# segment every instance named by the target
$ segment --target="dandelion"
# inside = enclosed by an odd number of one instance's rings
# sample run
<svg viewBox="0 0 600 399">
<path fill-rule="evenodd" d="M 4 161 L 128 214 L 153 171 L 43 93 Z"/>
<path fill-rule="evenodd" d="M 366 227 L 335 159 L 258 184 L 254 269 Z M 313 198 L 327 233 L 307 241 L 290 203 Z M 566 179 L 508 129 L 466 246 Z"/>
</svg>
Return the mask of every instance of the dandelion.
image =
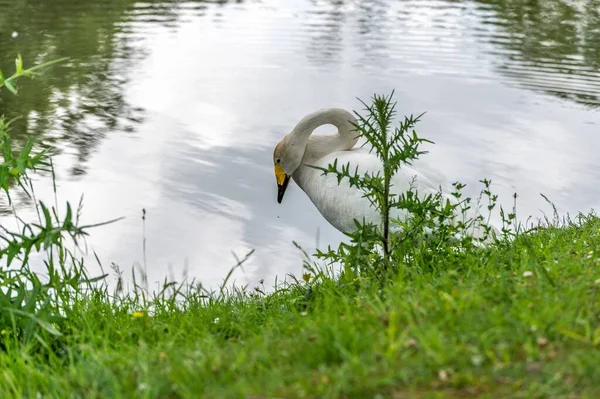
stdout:
<svg viewBox="0 0 600 399">
<path fill-rule="evenodd" d="M 144 317 L 144 313 L 140 311 L 137 311 L 133 312 L 133 317 L 136 318 L 140 318 Z"/>
</svg>

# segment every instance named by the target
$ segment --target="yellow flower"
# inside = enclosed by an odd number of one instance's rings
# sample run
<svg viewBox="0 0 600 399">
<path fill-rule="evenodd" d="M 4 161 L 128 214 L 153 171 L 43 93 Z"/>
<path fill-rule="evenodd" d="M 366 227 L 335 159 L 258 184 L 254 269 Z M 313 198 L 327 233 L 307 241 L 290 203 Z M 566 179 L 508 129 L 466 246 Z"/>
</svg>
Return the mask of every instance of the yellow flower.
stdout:
<svg viewBox="0 0 600 399">
<path fill-rule="evenodd" d="M 139 311 L 135 311 L 134 313 L 133 311 L 133 317 L 135 318 L 139 318 L 144 317 L 144 313 Z"/>
<path fill-rule="evenodd" d="M 0 331 L 1 336 L 2 335 L 6 335 L 7 334 L 7 330 L 4 329 Z"/>
</svg>

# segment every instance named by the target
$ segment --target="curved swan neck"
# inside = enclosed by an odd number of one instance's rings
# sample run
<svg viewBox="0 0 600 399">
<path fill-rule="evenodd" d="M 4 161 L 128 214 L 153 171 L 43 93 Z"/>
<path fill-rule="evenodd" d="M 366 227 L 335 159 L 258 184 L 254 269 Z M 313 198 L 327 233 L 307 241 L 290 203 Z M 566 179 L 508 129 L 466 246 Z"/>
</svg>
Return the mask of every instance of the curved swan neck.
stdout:
<svg viewBox="0 0 600 399">
<path fill-rule="evenodd" d="M 354 139 L 351 135 L 351 133 L 354 129 L 353 123 L 356 123 L 356 118 L 349 112 L 343 109 L 334 108 L 325 109 L 319 110 L 307 115 L 299 121 L 294 130 L 298 134 L 306 135 L 307 139 L 314 130 L 323 125 L 327 124 L 331 124 L 338 128 L 338 135 L 344 136 L 344 138 Z"/>
<path fill-rule="evenodd" d="M 300 142 L 298 144 L 305 147 L 304 160 L 311 159 L 318 159 L 334 151 L 347 150 L 351 149 L 358 142 L 358 134 L 355 130 L 356 118 L 349 112 L 343 109 L 335 108 L 330 108 L 314 112 L 304 117 L 295 127 L 291 135 Z M 319 127 L 327 124 L 333 125 L 338 129 L 337 134 L 329 135 L 310 136 Z"/>
</svg>

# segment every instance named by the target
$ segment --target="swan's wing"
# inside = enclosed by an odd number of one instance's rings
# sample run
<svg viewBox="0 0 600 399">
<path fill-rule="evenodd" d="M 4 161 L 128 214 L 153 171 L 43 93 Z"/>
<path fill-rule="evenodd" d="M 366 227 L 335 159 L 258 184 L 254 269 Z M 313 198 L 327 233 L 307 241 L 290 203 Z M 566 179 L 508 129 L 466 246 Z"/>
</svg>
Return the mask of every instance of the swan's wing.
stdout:
<svg viewBox="0 0 600 399">
<path fill-rule="evenodd" d="M 338 183 L 337 176 L 333 174 L 323 176 L 321 171 L 305 167 L 298 181 L 299 184 L 321 213 L 333 226 L 342 231 L 355 230 L 354 219 L 362 220 L 363 216 L 367 222 L 379 223 L 380 219 L 378 211 L 370 202 L 368 198 L 364 197 L 364 192 L 356 187 L 350 187 L 347 177 Z M 319 167 L 326 168 L 337 160 L 337 167 L 339 171 L 343 166 L 350 165 L 350 173 L 354 174 L 356 169 L 360 176 L 367 172 L 371 174 L 382 173 L 382 163 L 376 155 L 365 149 L 357 149 L 349 151 L 337 151 L 325 156 L 311 164 Z M 413 167 L 403 166 L 394 177 L 392 181 L 392 192 L 400 194 L 412 188 L 417 190 L 420 196 L 438 192 L 440 183 L 432 175 L 426 176 Z M 405 211 L 397 210 L 393 216 L 397 218 L 404 219 L 407 215 Z"/>
<path fill-rule="evenodd" d="M 300 172 L 294 178 L 325 219 L 340 231 L 351 231 L 355 229 L 354 219 L 363 220 L 363 216 L 367 221 L 378 223 L 379 215 L 376 209 L 372 207 L 369 200 L 364 197 L 364 193 L 356 187 L 350 187 L 349 180 L 345 177 L 339 184 L 336 174 L 323 175 L 322 171 L 307 167 L 302 167 Z M 350 163 L 350 172 L 354 173 L 354 168 L 358 165 L 359 174 L 369 171 L 377 170 L 381 166 L 376 156 L 367 152 L 352 150 L 354 151 L 340 151 L 334 152 L 307 164 L 323 168 L 327 168 L 337 160 L 337 169 L 341 170 L 342 166 Z"/>
<path fill-rule="evenodd" d="M 303 168 L 304 172 L 300 184 L 302 188 L 315 205 L 326 220 L 339 230 L 344 231 L 351 231 L 355 229 L 355 219 L 379 224 L 380 216 L 377 210 L 357 187 L 350 187 L 348 179 L 344 178 L 338 185 L 337 175 L 331 174 L 323 176 L 321 171 L 310 168 Z M 411 166 L 403 164 L 392 180 L 391 192 L 400 194 L 411 189 L 417 191 L 419 197 L 423 198 L 430 194 L 436 195 L 441 189 L 444 200 L 448 199 L 453 203 L 457 200 L 450 195 L 451 187 L 443 173 L 428 166 L 419 160 Z M 338 170 L 349 163 L 351 175 L 357 167 L 359 174 L 382 172 L 382 164 L 378 157 L 364 149 L 347 151 L 340 151 L 332 153 L 314 162 L 313 165 L 326 168 L 337 160 Z M 392 216 L 403 221 L 409 216 L 407 211 L 400 209 L 394 209 Z M 468 235 L 480 236 L 483 231 L 477 228 L 471 228 Z M 475 216 L 476 212 L 471 211 L 464 215 L 467 220 Z M 455 215 L 461 220 L 462 215 Z"/>
<path fill-rule="evenodd" d="M 393 177 L 391 191 L 397 194 L 406 192 L 410 189 L 416 190 L 421 195 L 425 195 L 437 193 L 441 188 L 444 193 L 448 190 L 447 180 L 443 173 L 428 166 L 422 161 L 418 160 L 412 165 L 403 164 Z M 324 168 L 338 158 L 338 169 L 350 162 L 350 173 L 354 172 L 355 168 L 358 164 L 358 173 L 362 175 L 366 172 L 373 174 L 379 172 L 383 174 L 382 164 L 379 158 L 374 154 L 363 148 L 355 150 L 335 152 L 321 159 Z"/>
</svg>

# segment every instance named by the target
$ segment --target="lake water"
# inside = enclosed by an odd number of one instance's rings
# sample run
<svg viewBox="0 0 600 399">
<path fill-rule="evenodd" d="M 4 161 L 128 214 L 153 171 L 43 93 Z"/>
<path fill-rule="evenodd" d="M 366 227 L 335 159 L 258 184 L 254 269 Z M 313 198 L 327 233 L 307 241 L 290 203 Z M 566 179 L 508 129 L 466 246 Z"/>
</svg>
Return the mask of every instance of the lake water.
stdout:
<svg viewBox="0 0 600 399">
<path fill-rule="evenodd" d="M 400 114 L 426 114 L 417 127 L 419 134 L 436 142 L 423 160 L 479 193 L 479 179 L 490 178 L 503 203 L 510 206 L 512 193 L 519 193 L 518 211 L 521 218 L 550 211 L 539 193 L 547 195 L 563 214 L 600 208 L 600 3 L 596 1 L 425 1 L 362 0 L 346 1 L 273 0 L 232 2 L 92 0 L 78 1 L 0 0 L 0 69 L 12 73 L 14 55 L 20 52 L 28 65 L 69 55 L 71 61 L 54 67 L 34 82 L 21 81 L 19 98 L 1 94 L 0 114 L 25 117 L 14 126 L 19 139 L 31 134 L 55 153 L 59 205 L 68 200 L 76 204 L 84 193 L 84 222 L 97 222 L 124 216 L 118 223 L 92 230 L 87 247 L 96 251 L 106 268 L 113 261 L 127 272 L 143 258 L 142 208 L 146 210 L 145 230 L 147 267 L 151 284 L 172 273 L 177 280 L 185 273 L 210 286 L 218 285 L 235 262 L 231 250 L 241 257 L 253 247 L 256 251 L 236 278 L 239 284 L 284 278 L 286 274 L 302 272 L 302 258 L 293 240 L 310 252 L 317 246 L 336 245 L 344 237 L 328 224 L 300 189 L 292 184 L 282 204 L 277 204 L 272 162 L 273 147 L 308 112 L 332 106 L 361 111 L 360 99 L 394 91 Z M 50 180 L 39 177 L 36 188 L 38 197 L 54 202 Z M 30 203 L 18 197 L 17 210 L 23 218 L 34 216 Z M 10 225 L 14 219 L 6 208 L 2 223 Z"/>
</svg>

